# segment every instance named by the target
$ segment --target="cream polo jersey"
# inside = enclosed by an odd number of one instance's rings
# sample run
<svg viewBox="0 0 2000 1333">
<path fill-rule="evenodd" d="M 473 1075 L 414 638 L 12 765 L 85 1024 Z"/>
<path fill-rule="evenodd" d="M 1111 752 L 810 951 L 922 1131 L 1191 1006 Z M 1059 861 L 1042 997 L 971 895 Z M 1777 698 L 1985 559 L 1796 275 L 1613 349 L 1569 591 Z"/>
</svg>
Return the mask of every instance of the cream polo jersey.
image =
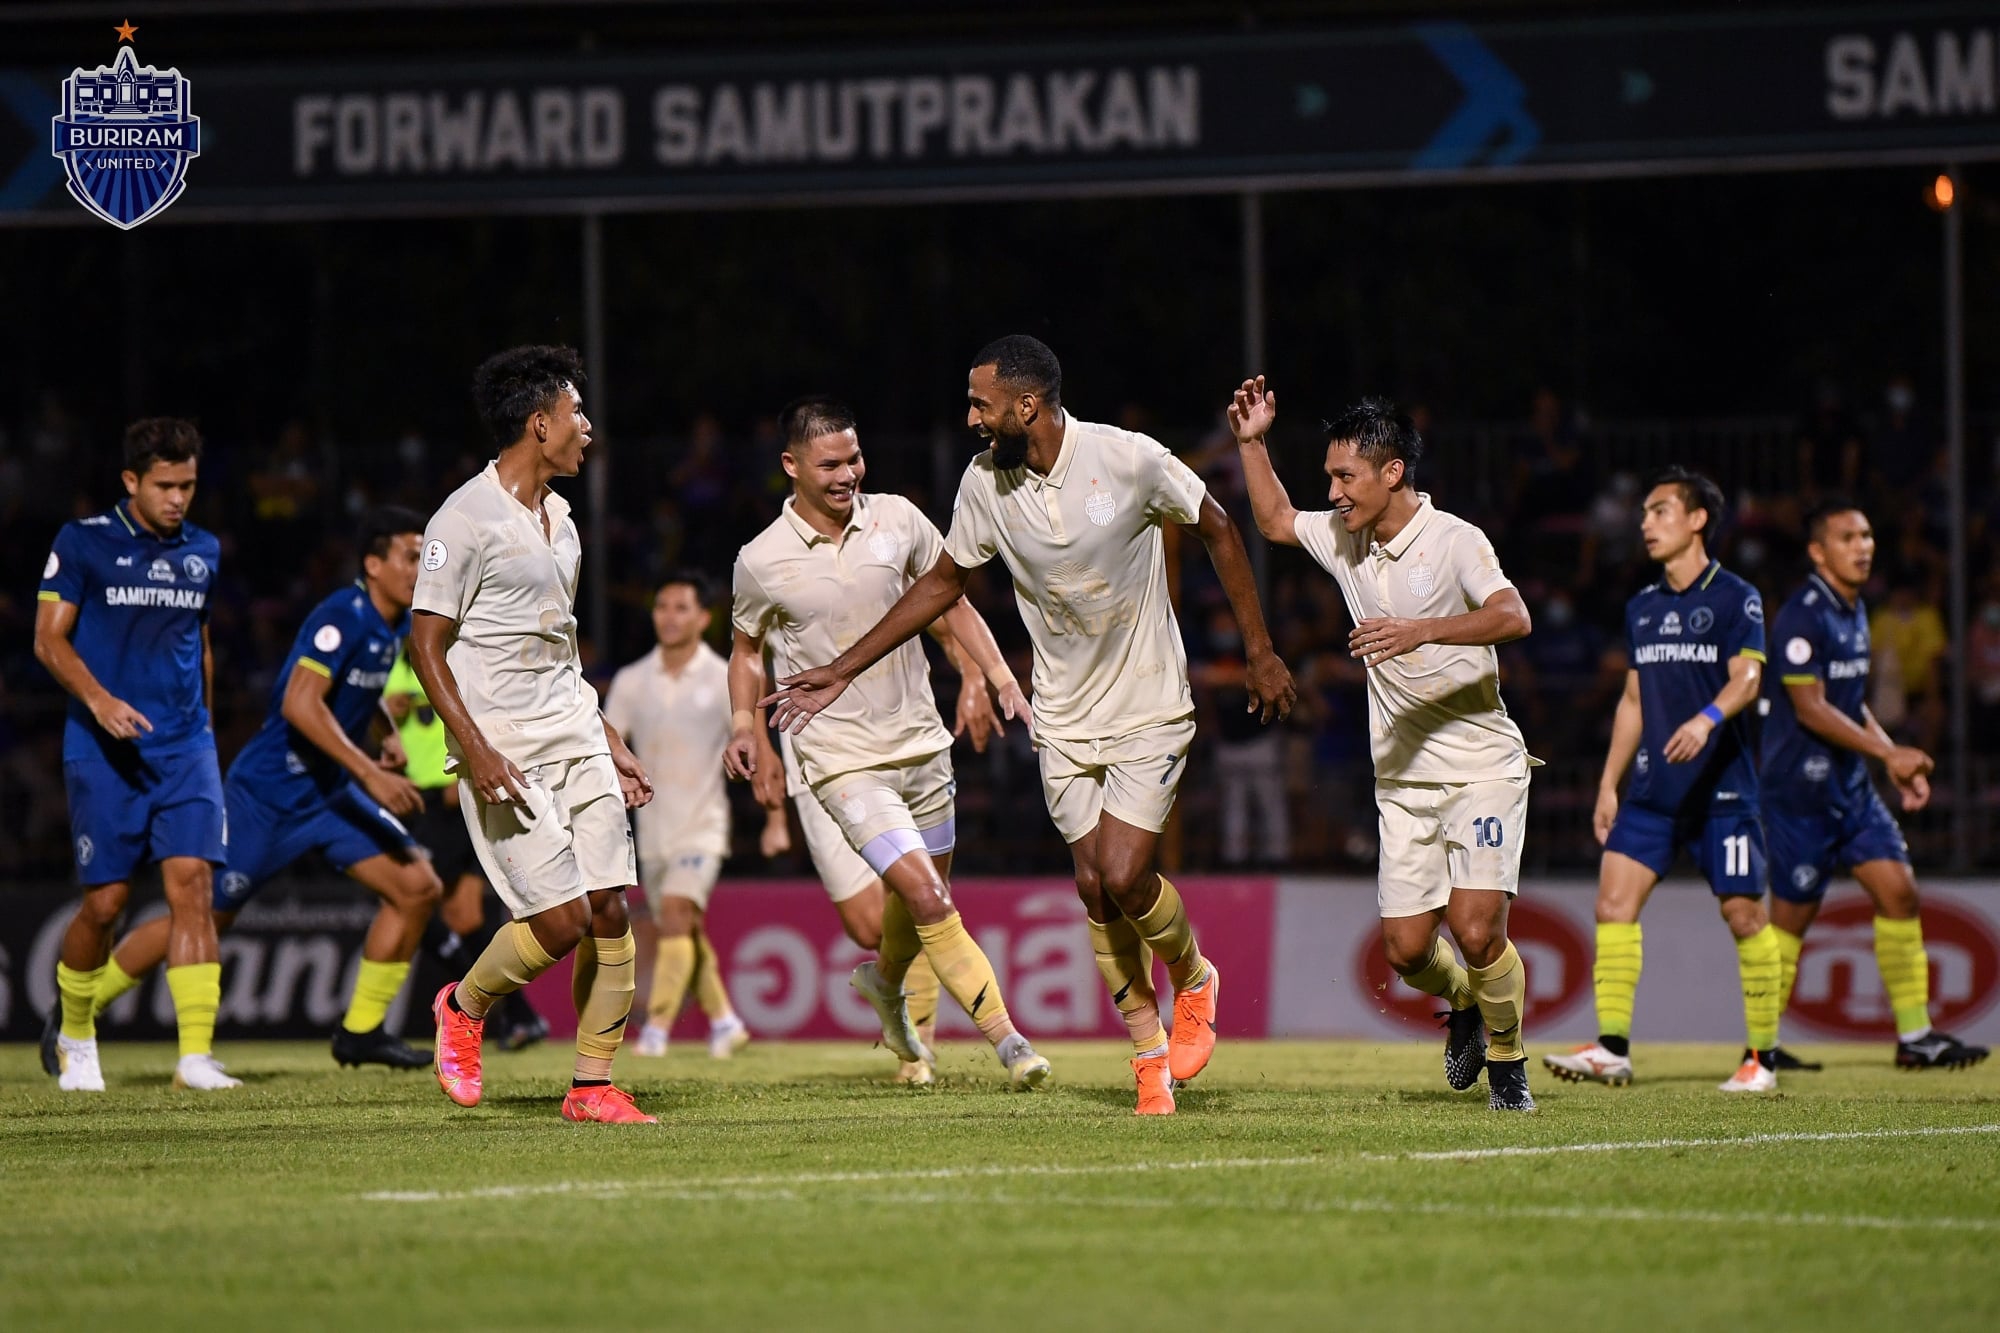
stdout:
<svg viewBox="0 0 2000 1333">
<path fill-rule="evenodd" d="M 963 475 L 946 548 L 960 568 L 978 567 L 999 556 L 1011 573 L 1019 610 L 1034 646 L 1033 703 L 1036 734 L 1059 740 L 1083 741 L 1118 737 L 1193 714 L 1184 647 L 1167 591 L 1161 524 L 1195 524 L 1207 491 L 1201 479 L 1150 437 L 1066 416 L 1063 445 L 1046 478 L 1028 468 L 997 470 L 990 450 L 975 457 Z"/>
<path fill-rule="evenodd" d="M 779 517 L 740 551 L 733 574 L 733 622 L 738 631 L 770 643 L 777 678 L 831 662 L 877 624 L 915 580 L 935 564 L 944 546 L 938 530 L 914 504 L 900 496 L 857 494 L 849 523 L 837 540 L 815 530 L 796 511 L 795 496 L 786 500 Z M 815 786 L 839 774 L 926 758 L 951 748 L 952 740 L 939 715 L 922 646 L 913 637 L 862 674 L 793 741 L 806 782 Z"/>
<path fill-rule="evenodd" d="M 1520 729 L 1507 714 L 1499 695 L 1497 651 L 1493 646 L 1427 645 L 1367 669 L 1372 749 L 1378 781 L 1461 783 L 1525 775 L 1530 763 Z M 1335 511 L 1299 512 L 1294 527 L 1303 548 L 1335 577 L 1354 621 L 1376 618 L 1433 619 L 1465 614 L 1510 585 L 1486 536 L 1475 526 L 1433 507 L 1428 495 L 1421 495 L 1417 513 L 1387 546 L 1345 532 Z"/>
<path fill-rule="evenodd" d="M 721 758 L 732 733 L 726 660 L 703 642 L 678 674 L 667 670 L 657 649 L 621 669 L 613 679 L 603 707 L 606 720 L 625 737 L 655 786 L 655 798 L 637 811 L 638 849 L 641 861 L 696 854 L 727 857 L 731 821 Z"/>
<path fill-rule="evenodd" d="M 539 517 L 502 487 L 493 463 L 450 495 L 428 523 L 413 610 L 442 615 L 457 622 L 457 634 L 446 655 L 465 705 L 486 739 L 503 755 L 521 768 L 609 752 L 594 690 L 581 673 L 577 648 L 574 600 L 581 555 L 580 539 L 566 500 L 551 490 L 545 501 L 550 535 L 545 537 Z M 447 735 L 453 765 L 463 758 L 458 738 Z"/>
</svg>

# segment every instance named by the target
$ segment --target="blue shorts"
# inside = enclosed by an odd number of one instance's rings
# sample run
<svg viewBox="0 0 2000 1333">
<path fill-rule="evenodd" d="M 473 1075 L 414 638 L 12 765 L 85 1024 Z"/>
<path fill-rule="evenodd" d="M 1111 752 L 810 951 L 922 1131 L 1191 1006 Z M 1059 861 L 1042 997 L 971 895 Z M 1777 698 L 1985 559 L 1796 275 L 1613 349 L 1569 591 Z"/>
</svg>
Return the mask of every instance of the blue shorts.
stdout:
<svg viewBox="0 0 2000 1333">
<path fill-rule="evenodd" d="M 319 852 L 335 870 L 343 873 L 359 862 L 384 853 L 406 859 L 417 854 L 417 844 L 403 824 L 353 783 L 318 806 L 304 811 L 276 810 L 250 793 L 247 784 L 231 781 L 227 790 L 231 823 L 228 862 L 215 879 L 213 910 L 238 912 L 268 880 L 311 852 Z"/>
<path fill-rule="evenodd" d="M 1808 812 L 1770 809 L 1764 815 L 1774 873 L 1771 884 L 1773 895 L 1791 902 L 1812 903 L 1823 898 L 1831 875 L 1877 859 L 1909 863 L 1908 847 L 1900 828 L 1879 795 L 1870 790 L 1864 799 L 1845 805 L 1830 805 Z"/>
<path fill-rule="evenodd" d="M 1766 887 L 1767 873 L 1765 839 L 1756 809 L 1737 807 L 1678 817 L 1628 804 L 1620 808 L 1604 849 L 1635 859 L 1663 878 L 1671 868 L 1678 850 L 1685 848 L 1717 897 L 1742 896 L 1761 897 Z"/>
<path fill-rule="evenodd" d="M 65 761 L 64 776 L 70 813 L 77 882 L 85 887 L 128 881 L 142 865 L 174 857 L 194 857 L 220 864 L 225 858 L 227 833 L 222 780 L 214 746 L 209 742 L 162 754 L 142 755 L 134 748 L 121 746 L 116 759 L 87 758 Z"/>
</svg>

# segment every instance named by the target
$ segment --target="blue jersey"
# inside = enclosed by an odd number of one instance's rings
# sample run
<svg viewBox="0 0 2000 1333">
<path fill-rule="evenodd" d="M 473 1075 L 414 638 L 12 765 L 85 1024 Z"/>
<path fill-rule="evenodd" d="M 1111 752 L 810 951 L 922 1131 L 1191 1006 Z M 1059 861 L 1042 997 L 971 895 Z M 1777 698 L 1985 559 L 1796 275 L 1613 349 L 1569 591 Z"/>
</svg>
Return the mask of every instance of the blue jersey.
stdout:
<svg viewBox="0 0 2000 1333">
<path fill-rule="evenodd" d="M 275 681 L 266 719 L 229 769 L 230 784 L 247 784 L 266 805 L 283 812 L 315 808 L 353 782 L 352 774 L 295 729 L 282 716 L 288 682 L 298 666 L 322 675 L 332 682 L 326 702 L 341 728 L 357 745 L 367 749 L 368 730 L 377 717 L 384 686 L 410 624 L 407 613 L 394 625 L 387 623 L 375 606 L 359 582 L 326 598 L 307 616 Z"/>
<path fill-rule="evenodd" d="M 44 567 L 38 598 L 71 603 L 80 608 L 71 641 L 82 662 L 107 692 L 138 710 L 152 726 L 127 743 L 108 736 L 80 700 L 70 698 L 64 744 L 64 761 L 99 759 L 118 761 L 133 754 L 166 754 L 193 744 L 213 744 L 204 692 L 202 636 L 219 561 L 219 543 L 213 535 L 187 522 L 171 537 L 157 536 L 134 519 L 125 501 L 108 512 L 68 523 L 58 533 Z"/>
<path fill-rule="evenodd" d="M 1816 573 L 1781 608 L 1774 625 L 1773 639 L 1779 659 L 1777 679 L 1767 679 L 1765 693 L 1769 703 L 1762 743 L 1762 776 L 1770 804 L 1790 809 L 1859 808 L 1874 794 L 1863 754 L 1827 743 L 1800 723 L 1786 686 L 1821 681 L 1828 704 L 1864 728 L 1871 650 L 1867 612 L 1858 598 L 1852 606 Z"/>
<path fill-rule="evenodd" d="M 1758 789 L 1749 709 L 1714 729 L 1700 755 L 1684 763 L 1667 763 L 1662 752 L 1673 732 L 1712 703 L 1727 682 L 1730 661 L 1746 656 L 1763 662 L 1765 641 L 1761 598 L 1755 588 L 1714 561 L 1685 589 L 1677 592 L 1663 580 L 1648 586 L 1628 602 L 1626 620 L 1629 660 L 1639 676 L 1643 730 L 1627 801 L 1666 815 L 1693 815 L 1720 805 L 1757 806 Z"/>
</svg>

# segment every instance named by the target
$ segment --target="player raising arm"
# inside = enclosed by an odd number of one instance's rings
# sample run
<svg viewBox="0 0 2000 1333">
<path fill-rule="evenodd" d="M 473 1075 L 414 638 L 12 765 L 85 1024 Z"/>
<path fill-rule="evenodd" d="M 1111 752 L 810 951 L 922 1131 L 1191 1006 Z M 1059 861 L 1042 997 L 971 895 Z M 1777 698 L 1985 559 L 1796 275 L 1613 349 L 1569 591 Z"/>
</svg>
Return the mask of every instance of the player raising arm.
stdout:
<svg viewBox="0 0 2000 1333">
<path fill-rule="evenodd" d="M 1380 398 L 1364 399 L 1327 426 L 1325 461 L 1330 511 L 1295 511 L 1270 461 L 1266 437 L 1276 418 L 1275 396 L 1260 376 L 1241 385 L 1227 409 L 1259 530 L 1273 543 L 1304 547 L 1337 581 L 1354 622 L 1349 651 L 1366 666 L 1380 845 L 1378 900 L 1387 960 L 1409 985 L 1448 1004 L 1445 1073 L 1455 1091 L 1470 1088 L 1485 1068 L 1493 1110 L 1533 1111 L 1520 1023 L 1526 995 L 1524 966 L 1507 933 L 1509 903 L 1517 893 L 1532 758 L 1499 696 L 1497 646 L 1530 633 L 1530 615 L 1480 529 L 1434 507 L 1411 477 L 1424 443 L 1409 418 Z M 1462 966 L 1438 935 L 1447 924 L 1465 959 Z"/>
</svg>

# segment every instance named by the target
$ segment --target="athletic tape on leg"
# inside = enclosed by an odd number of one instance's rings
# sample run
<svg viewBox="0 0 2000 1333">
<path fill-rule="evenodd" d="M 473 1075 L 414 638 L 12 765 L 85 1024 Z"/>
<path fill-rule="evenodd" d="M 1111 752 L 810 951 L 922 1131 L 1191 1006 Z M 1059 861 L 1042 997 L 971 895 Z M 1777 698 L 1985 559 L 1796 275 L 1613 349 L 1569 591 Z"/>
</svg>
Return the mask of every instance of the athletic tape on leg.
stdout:
<svg viewBox="0 0 2000 1333">
<path fill-rule="evenodd" d="M 909 828 L 897 828 L 878 835 L 858 850 L 877 876 L 883 876 L 891 866 L 910 852 L 926 850 L 924 836 Z"/>
</svg>

